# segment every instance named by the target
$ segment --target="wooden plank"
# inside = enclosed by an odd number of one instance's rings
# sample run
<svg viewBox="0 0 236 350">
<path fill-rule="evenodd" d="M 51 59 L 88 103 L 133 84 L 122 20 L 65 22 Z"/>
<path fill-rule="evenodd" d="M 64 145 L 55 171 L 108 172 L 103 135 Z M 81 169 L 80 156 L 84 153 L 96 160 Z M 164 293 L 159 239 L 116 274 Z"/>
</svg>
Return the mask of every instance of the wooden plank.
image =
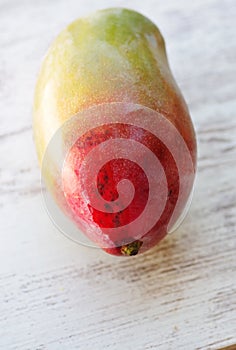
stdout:
<svg viewBox="0 0 236 350">
<path fill-rule="evenodd" d="M 95 9 L 112 6 L 127 6 L 123 1 L 94 0 L 44 1 L 35 2 L 24 0 L 20 2 L 1 0 L 0 5 L 0 100 L 1 119 L 0 146 L 1 161 L 0 182 L 1 193 L 0 200 L 0 349 L 8 350 L 109 349 L 234 349 L 236 342 L 236 190 L 236 179 L 235 166 L 236 159 L 235 80 L 236 35 L 235 30 L 236 4 L 233 0 L 166 1 L 162 2 L 131 0 L 129 6 L 147 15 L 158 24 L 166 40 L 170 63 L 176 78 L 188 103 L 198 135 L 199 163 L 194 196 L 189 214 L 178 231 L 170 235 L 157 247 L 145 254 L 126 260 L 112 257 L 96 249 L 91 249 L 77 245 L 59 234 L 45 213 L 40 192 L 40 177 L 31 134 L 31 108 L 35 81 L 40 61 L 49 44 L 58 32 L 70 21 Z"/>
</svg>

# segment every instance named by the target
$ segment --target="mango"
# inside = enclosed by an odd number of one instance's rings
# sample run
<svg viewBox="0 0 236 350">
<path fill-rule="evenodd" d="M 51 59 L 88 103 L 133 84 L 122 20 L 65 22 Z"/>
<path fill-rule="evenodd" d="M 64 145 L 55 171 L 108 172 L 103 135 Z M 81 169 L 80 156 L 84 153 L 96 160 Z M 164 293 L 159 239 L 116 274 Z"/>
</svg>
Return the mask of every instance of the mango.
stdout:
<svg viewBox="0 0 236 350">
<path fill-rule="evenodd" d="M 188 109 L 171 73 L 167 58 L 164 40 L 158 28 L 148 19 L 135 11 L 119 8 L 113 8 L 100 11 L 75 21 L 62 31 L 51 46 L 42 64 L 35 91 L 33 123 L 34 137 L 39 161 L 47 188 L 62 211 L 87 237 L 107 252 L 114 255 L 131 256 L 142 253 L 154 246 L 181 221 L 188 205 L 193 186 L 196 169 L 196 140 L 193 126 Z"/>
</svg>

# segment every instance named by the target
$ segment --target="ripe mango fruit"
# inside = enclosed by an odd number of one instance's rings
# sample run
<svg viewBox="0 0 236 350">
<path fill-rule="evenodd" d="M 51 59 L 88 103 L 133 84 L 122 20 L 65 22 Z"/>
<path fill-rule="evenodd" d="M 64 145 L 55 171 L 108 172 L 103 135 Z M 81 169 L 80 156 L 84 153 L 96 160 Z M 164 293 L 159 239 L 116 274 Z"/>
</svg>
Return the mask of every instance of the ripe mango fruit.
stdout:
<svg viewBox="0 0 236 350">
<path fill-rule="evenodd" d="M 172 76 L 167 59 L 164 40 L 158 28 L 148 19 L 135 11 L 119 8 L 113 8 L 95 12 L 87 17 L 76 20 L 60 33 L 51 46 L 42 64 L 35 91 L 33 125 L 35 142 L 40 165 L 43 169 L 43 175 L 48 189 L 63 212 L 93 241 L 107 252 L 116 255 L 131 256 L 146 251 L 155 245 L 176 225 L 184 211 L 192 190 L 196 168 L 196 140 L 193 125 L 185 102 Z"/>
</svg>

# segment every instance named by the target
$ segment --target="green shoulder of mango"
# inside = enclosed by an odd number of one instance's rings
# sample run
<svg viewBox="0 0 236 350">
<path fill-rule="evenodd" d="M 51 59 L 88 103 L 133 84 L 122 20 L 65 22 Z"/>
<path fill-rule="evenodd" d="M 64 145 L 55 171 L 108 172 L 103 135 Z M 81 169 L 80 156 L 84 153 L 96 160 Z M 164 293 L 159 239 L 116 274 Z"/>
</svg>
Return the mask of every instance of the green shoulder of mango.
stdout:
<svg viewBox="0 0 236 350">
<path fill-rule="evenodd" d="M 91 15 L 82 19 L 78 19 L 70 24 L 67 29 L 73 33 L 75 40 L 82 37 L 90 38 L 94 38 L 97 40 L 103 40 L 115 46 L 124 45 L 124 40 L 130 43 L 134 40 L 142 38 L 149 34 L 157 34 L 159 43 L 164 46 L 164 41 L 156 25 L 147 18 L 139 13 L 128 9 L 116 8 L 109 9 L 98 11 Z"/>
</svg>

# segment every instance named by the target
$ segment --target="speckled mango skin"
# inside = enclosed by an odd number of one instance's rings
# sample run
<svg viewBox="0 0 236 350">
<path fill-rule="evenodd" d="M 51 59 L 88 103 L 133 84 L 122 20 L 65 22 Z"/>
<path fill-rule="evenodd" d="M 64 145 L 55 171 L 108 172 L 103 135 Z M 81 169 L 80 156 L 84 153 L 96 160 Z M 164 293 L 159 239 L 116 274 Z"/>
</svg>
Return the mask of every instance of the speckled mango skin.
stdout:
<svg viewBox="0 0 236 350">
<path fill-rule="evenodd" d="M 34 134 L 39 161 L 42 167 L 42 176 L 46 180 L 48 189 L 62 210 L 81 231 L 108 253 L 119 256 L 124 255 L 129 256 L 144 252 L 158 243 L 167 233 L 167 227 L 176 204 L 180 188 L 179 173 L 172 155 L 168 154 L 164 139 L 162 145 L 151 134 L 147 138 L 147 130 L 152 130 L 152 125 L 148 125 L 146 130 L 135 130 L 128 122 L 124 133 L 124 124 L 113 126 L 113 131 L 109 129 L 109 124 L 123 109 L 122 105 L 143 106 L 155 111 L 172 123 L 183 138 L 190 152 L 193 167 L 189 173 L 188 163 L 181 163 L 184 173 L 181 177 L 184 181 L 190 176 L 192 187 L 196 164 L 196 144 L 194 131 L 187 107 L 170 71 L 166 55 L 164 40 L 156 26 L 150 21 L 139 13 L 125 9 L 107 9 L 76 21 L 69 25 L 56 39 L 50 48 L 43 62 L 36 87 L 34 106 Z M 114 159 L 98 174 L 98 186 L 101 190 L 100 195 L 110 202 L 114 201 L 117 193 L 115 184 L 119 183 L 120 179 L 118 175 L 124 175 L 125 179 L 129 177 L 132 184 L 137 183 L 135 194 L 139 194 L 133 204 L 126 209 L 116 208 L 114 215 L 106 213 L 106 208 L 97 211 L 90 205 L 96 198 L 96 190 L 90 197 L 83 199 L 92 183 L 86 181 L 86 174 L 81 169 L 83 155 L 92 150 L 101 140 L 106 141 L 106 139 L 133 139 L 146 145 L 162 162 L 168 181 L 168 191 L 165 208 L 160 218 L 150 230 L 142 235 L 141 240 L 136 240 L 134 229 L 125 227 L 128 222 L 134 221 L 143 207 L 149 188 L 137 170 L 132 170 L 131 163 L 124 168 Z M 96 123 L 100 119 L 98 110 L 110 105 L 109 120 L 95 133 L 92 125 L 92 131 L 79 139 L 78 134 L 89 121 Z M 63 131 L 58 140 L 67 143 L 74 134 L 78 140 L 65 156 L 61 154 L 60 158 L 63 162 L 62 169 L 57 162 L 61 149 L 61 142 L 55 148 L 50 141 L 57 140 L 57 130 Z M 191 188 L 184 182 L 183 196 L 178 209 L 179 216 L 184 208 Z M 151 217 L 156 218 L 156 211 L 162 203 L 158 200 Z M 77 192 L 78 178 L 79 174 L 83 175 L 82 185 Z M 119 111 L 111 112 L 116 101 L 119 106 Z M 147 110 L 141 115 L 148 121 L 149 112 Z M 106 227 L 116 230 L 106 235 Z M 169 125 L 165 130 L 167 140 L 170 130 Z M 72 122 L 80 111 L 78 123 Z M 104 239 L 108 240 L 109 244 L 104 246 Z M 106 117 L 101 113 L 101 122 Z M 92 163 L 96 164 L 101 154 Z M 171 140 L 176 140 L 174 132 Z M 117 236 L 118 227 L 122 228 Z M 179 151 L 179 143 L 175 147 Z M 122 117 L 127 117 L 126 111 Z M 95 171 L 89 172 L 96 175 Z M 146 226 L 141 223 L 140 227 Z M 161 128 L 159 123 L 157 129 Z"/>
<path fill-rule="evenodd" d="M 51 46 L 44 60 L 39 74 L 35 92 L 33 124 L 34 134 L 38 157 L 41 164 L 48 143 L 57 130 L 67 120 L 80 111 L 101 103 L 118 102 L 128 102 L 140 104 L 158 111 L 169 119 L 177 128 L 183 137 L 189 149 L 193 159 L 193 164 L 196 164 L 196 147 L 194 131 L 185 102 L 171 74 L 167 60 L 164 40 L 158 29 L 150 20 L 138 13 L 130 10 L 113 8 L 96 12 L 88 17 L 76 20 L 60 33 Z"/>
</svg>

